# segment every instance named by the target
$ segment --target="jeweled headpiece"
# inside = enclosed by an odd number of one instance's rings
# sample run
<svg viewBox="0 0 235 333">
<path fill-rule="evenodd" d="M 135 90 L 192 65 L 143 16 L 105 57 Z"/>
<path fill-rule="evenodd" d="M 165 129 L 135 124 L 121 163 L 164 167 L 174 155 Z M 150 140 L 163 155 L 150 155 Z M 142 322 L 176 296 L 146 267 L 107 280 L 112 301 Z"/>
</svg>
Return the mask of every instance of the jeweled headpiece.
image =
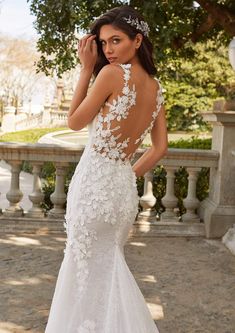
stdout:
<svg viewBox="0 0 235 333">
<path fill-rule="evenodd" d="M 144 34 L 142 35 L 148 36 L 150 30 L 148 25 L 147 22 L 146 22 L 142 20 L 141 21 L 137 18 L 132 18 L 130 14 L 129 17 L 123 17 L 122 19 L 126 21 L 129 24 L 134 27 L 138 30 L 142 32 Z"/>
</svg>

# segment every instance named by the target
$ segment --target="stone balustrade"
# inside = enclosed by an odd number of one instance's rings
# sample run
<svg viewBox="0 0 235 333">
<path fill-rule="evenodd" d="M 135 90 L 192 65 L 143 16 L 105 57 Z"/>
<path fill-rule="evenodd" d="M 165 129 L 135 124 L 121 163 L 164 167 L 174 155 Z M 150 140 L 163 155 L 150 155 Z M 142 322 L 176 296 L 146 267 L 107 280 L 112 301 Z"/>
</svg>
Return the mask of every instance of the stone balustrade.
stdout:
<svg viewBox="0 0 235 333">
<path fill-rule="evenodd" d="M 157 164 L 163 166 L 166 172 L 166 194 L 160 199 L 165 210 L 158 219 L 157 213 L 154 209 L 156 201 L 153 190 L 153 170 L 148 171 L 144 178 L 144 192 L 140 200 L 141 211 L 137 217 L 137 226 L 145 232 L 150 230 L 149 235 L 153 235 L 157 228 L 151 229 L 152 226 L 164 227 L 168 226 L 174 229 L 175 234 L 184 227 L 188 230 L 198 230 L 198 234 L 203 234 L 200 229 L 203 225 L 206 237 L 211 238 L 222 237 L 230 227 L 235 226 L 235 110 L 229 112 L 227 108 L 218 109 L 219 104 L 215 103 L 214 111 L 203 114 L 204 119 L 212 124 L 212 150 L 199 150 L 169 149 L 168 154 Z M 66 196 L 64 191 L 65 179 L 68 166 L 71 162 L 78 163 L 83 151 L 83 148 L 41 144 L 24 144 L 0 143 L 0 158 L 11 164 L 11 184 L 6 196 L 10 206 L 4 210 L 0 209 L 0 220 L 8 219 L 8 225 L 19 219 L 25 220 L 24 230 L 33 224 L 29 220 L 33 221 L 34 226 L 41 225 L 45 221 L 58 230 L 58 223 L 54 225 L 52 221 L 64 219 Z M 53 207 L 46 216 L 41 206 L 43 195 L 40 176 L 41 169 L 45 161 L 50 161 L 54 163 L 56 170 L 56 179 L 55 190 L 51 197 Z M 32 192 L 29 196 L 33 206 L 25 213 L 20 205 L 23 194 L 20 187 L 19 179 L 22 161 L 28 161 L 33 167 L 33 177 Z M 185 212 L 179 219 L 177 212 L 178 199 L 175 194 L 175 174 L 183 166 L 187 171 L 188 185 L 187 194 L 183 201 Z M 200 203 L 196 196 L 196 185 L 199 172 L 204 166 L 210 169 L 209 196 Z M 5 111 L 5 129 L 12 130 L 14 123 L 15 112 L 12 107 L 7 107 Z M 45 106 L 42 123 L 51 125 L 51 106 Z M 55 116 L 59 122 L 64 120 L 64 114 Z M 143 153 L 145 149 L 138 149 L 137 159 Z"/>
<path fill-rule="evenodd" d="M 17 131 L 29 129 L 33 128 L 42 127 L 42 113 L 37 113 L 39 114 L 33 114 L 29 116 L 31 117 L 26 117 L 22 119 L 18 120 L 15 121 L 15 131 Z"/>
<path fill-rule="evenodd" d="M 159 161 L 158 165 L 163 165 L 166 172 L 166 192 L 164 196 L 161 200 L 164 207 L 165 207 L 165 211 L 161 214 L 160 221 L 168 223 L 179 222 L 179 217 L 176 212 L 178 199 L 175 195 L 175 173 L 182 166 L 186 168 L 188 175 L 188 186 L 187 197 L 182 201 L 187 212 L 181 216 L 182 222 L 187 222 L 191 223 L 200 222 L 200 216 L 196 213 L 200 203 L 196 196 L 196 184 L 199 171 L 204 167 L 212 169 L 217 168 L 219 156 L 218 151 L 206 150 L 176 149 L 169 149 L 167 154 L 163 159 Z M 145 220 L 155 222 L 156 220 L 156 213 L 154 210 L 156 199 L 153 194 L 153 186 L 152 182 L 153 178 L 153 169 L 145 175 L 144 189 L 144 193 L 140 200 L 140 204 L 143 210 L 139 213 L 138 218 L 140 220 L 144 219 Z M 139 154 L 143 154 L 144 150 L 139 150 Z"/>
<path fill-rule="evenodd" d="M 64 220 L 66 198 L 65 189 L 65 182 L 67 170 L 70 163 L 78 163 L 83 152 L 83 148 L 78 148 L 45 144 L 0 143 L 0 158 L 8 162 L 11 166 L 11 184 L 6 196 L 10 206 L 1 212 L 0 219 L 5 220 L 17 220 L 22 219 L 29 224 L 34 223 L 31 221 L 45 221 L 55 226 L 55 221 Z M 169 149 L 167 155 L 157 164 L 163 166 L 166 171 L 166 192 L 161 201 L 166 210 L 160 215 L 160 221 L 157 221 L 157 213 L 154 208 L 156 200 L 153 194 L 153 170 L 149 171 L 144 178 L 144 190 L 143 195 L 140 199 L 140 205 L 142 209 L 138 214 L 136 223 L 145 231 L 152 225 L 165 226 L 170 225 L 176 227 L 188 226 L 189 229 L 198 225 L 200 230 L 199 234 L 203 234 L 202 229 L 204 226 L 197 213 L 197 209 L 200 204 L 196 196 L 196 183 L 199 170 L 204 167 L 215 169 L 218 165 L 219 155 L 218 151 L 204 150 L 176 149 Z M 50 198 L 53 204 L 53 208 L 46 214 L 41 205 L 44 199 L 40 175 L 43 165 L 47 161 L 53 162 L 56 170 L 55 190 Z M 187 195 L 183 202 L 186 212 L 182 216 L 180 222 L 175 210 L 177 207 L 178 199 L 175 195 L 174 190 L 174 184 L 175 172 L 181 167 L 186 167 L 188 175 L 188 190 Z M 20 205 L 23 194 L 20 188 L 20 177 L 21 163 L 27 160 L 32 166 L 33 179 L 32 190 L 29 196 L 32 206 L 28 211 L 24 211 Z M 137 159 L 144 153 L 145 149 L 139 149 L 136 156 Z"/>
<path fill-rule="evenodd" d="M 55 123 L 59 125 L 67 125 L 68 118 L 67 113 L 68 112 L 60 111 L 52 111 L 50 112 L 51 118 L 51 123 Z"/>
<path fill-rule="evenodd" d="M 16 108 L 12 106 L 8 106 L 4 108 L 3 116 L 2 121 L 1 128 L 0 128 L 2 132 L 6 133 L 35 128 L 45 128 L 45 127 L 49 128 L 63 126 L 67 126 L 67 112 L 59 110 L 58 108 L 52 109 L 50 105 L 45 105 L 43 111 L 36 114 L 29 114 L 29 110 L 23 107 L 19 107 L 17 110 L 18 114 L 16 114 Z"/>
</svg>

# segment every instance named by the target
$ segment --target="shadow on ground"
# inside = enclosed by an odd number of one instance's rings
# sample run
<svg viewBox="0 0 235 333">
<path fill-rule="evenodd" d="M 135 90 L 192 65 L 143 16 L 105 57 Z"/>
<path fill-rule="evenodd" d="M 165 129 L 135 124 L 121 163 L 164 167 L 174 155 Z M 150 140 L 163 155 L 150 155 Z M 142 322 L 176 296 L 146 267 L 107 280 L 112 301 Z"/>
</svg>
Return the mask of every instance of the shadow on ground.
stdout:
<svg viewBox="0 0 235 333">
<path fill-rule="evenodd" d="M 219 240 L 207 240 L 203 238 L 171 237 L 133 237 L 128 240 L 125 248 L 126 260 L 145 298 L 154 319 L 161 333 L 234 333 L 235 321 L 234 309 L 235 305 L 235 291 L 234 287 L 235 269 L 235 258 Z M 65 234 L 30 234 L 18 233 L 16 234 L 0 234 L 0 327 L 0 333 L 44 333 L 57 276 L 63 256 L 63 251 L 65 244 Z"/>
</svg>

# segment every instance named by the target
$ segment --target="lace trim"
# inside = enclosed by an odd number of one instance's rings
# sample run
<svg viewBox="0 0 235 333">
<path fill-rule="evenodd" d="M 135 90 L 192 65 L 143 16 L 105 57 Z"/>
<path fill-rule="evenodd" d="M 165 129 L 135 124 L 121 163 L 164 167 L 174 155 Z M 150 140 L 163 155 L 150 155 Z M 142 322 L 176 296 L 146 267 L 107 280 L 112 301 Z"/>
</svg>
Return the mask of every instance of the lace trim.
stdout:
<svg viewBox="0 0 235 333">
<path fill-rule="evenodd" d="M 126 159 L 126 154 L 124 150 L 128 145 L 130 139 L 129 137 L 124 140 L 120 142 L 117 142 L 121 135 L 121 133 L 115 136 L 115 132 L 121 127 L 117 126 L 111 130 L 111 121 L 115 119 L 119 121 L 126 119 L 132 106 L 136 104 L 136 96 L 135 85 L 132 86 L 132 90 L 128 85 L 128 82 L 130 78 L 130 70 L 131 64 L 120 64 L 124 72 L 124 86 L 122 90 L 123 95 L 119 96 L 110 103 L 106 102 L 105 105 L 109 106 L 109 112 L 104 117 L 102 114 L 98 114 L 96 126 L 95 132 L 96 131 L 94 140 L 95 142 L 92 148 L 92 150 L 99 153 L 104 157 L 117 160 L 119 159 L 124 160 Z M 106 122 L 106 127 L 104 130 L 103 125 Z"/>
<path fill-rule="evenodd" d="M 148 133 L 149 132 L 152 130 L 154 123 L 154 122 L 160 111 L 162 105 L 164 101 L 164 99 L 162 93 L 162 88 L 160 82 L 157 80 L 159 87 L 156 99 L 157 103 L 156 109 L 153 113 L 151 122 L 149 126 L 135 142 L 135 144 L 139 144 L 137 143 L 142 142 Z"/>
</svg>

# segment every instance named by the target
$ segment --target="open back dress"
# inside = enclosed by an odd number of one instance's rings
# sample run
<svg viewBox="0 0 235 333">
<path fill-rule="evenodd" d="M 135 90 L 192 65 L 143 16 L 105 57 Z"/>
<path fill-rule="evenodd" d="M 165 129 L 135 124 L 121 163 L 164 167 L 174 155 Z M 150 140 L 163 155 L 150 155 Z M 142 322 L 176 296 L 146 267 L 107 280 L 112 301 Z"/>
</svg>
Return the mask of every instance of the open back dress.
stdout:
<svg viewBox="0 0 235 333">
<path fill-rule="evenodd" d="M 156 79 L 156 104 L 154 110 L 138 125 L 137 116 L 137 93 L 134 82 L 130 83 L 132 72 L 132 64 L 120 64 L 123 81 L 122 89 L 115 99 L 106 102 L 101 110 L 89 125 L 89 139 L 81 158 L 77 165 L 69 186 L 65 219 L 65 225 L 67 236 L 63 259 L 58 276 L 45 333 L 159 333 L 144 298 L 135 280 L 126 263 L 123 250 L 130 230 L 135 220 L 138 210 L 138 196 L 136 182 L 136 177 L 131 165 L 136 151 L 148 132 L 150 132 L 163 102 L 162 92 L 160 84 Z"/>
</svg>

